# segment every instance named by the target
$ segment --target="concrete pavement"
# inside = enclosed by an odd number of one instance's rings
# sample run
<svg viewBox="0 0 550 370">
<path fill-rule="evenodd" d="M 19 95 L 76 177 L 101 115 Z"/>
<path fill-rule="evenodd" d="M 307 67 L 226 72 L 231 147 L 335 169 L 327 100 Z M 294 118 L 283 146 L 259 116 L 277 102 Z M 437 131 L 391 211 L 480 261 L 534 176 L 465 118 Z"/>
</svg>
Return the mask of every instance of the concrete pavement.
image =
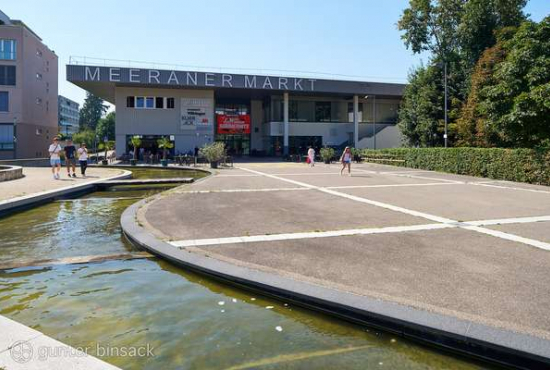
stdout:
<svg viewBox="0 0 550 370">
<path fill-rule="evenodd" d="M 252 163 L 239 165 L 237 169 L 219 171 L 218 175 L 187 187 L 182 187 L 143 206 L 138 213 L 139 224 L 177 250 L 286 278 L 290 281 L 304 282 L 365 298 L 372 298 L 501 330 L 500 334 L 519 333 L 546 341 L 550 339 L 550 252 L 550 188 L 369 164 L 354 165 L 352 177 L 339 176 L 339 165 L 318 165 L 313 168 L 301 164 L 283 163 Z"/>
</svg>

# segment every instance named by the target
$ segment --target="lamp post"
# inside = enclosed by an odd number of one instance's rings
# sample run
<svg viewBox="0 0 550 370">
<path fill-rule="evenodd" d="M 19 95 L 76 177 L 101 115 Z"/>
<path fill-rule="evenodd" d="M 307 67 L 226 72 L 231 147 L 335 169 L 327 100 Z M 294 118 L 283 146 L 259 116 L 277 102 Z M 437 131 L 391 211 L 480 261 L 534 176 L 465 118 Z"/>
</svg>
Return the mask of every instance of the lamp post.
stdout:
<svg viewBox="0 0 550 370">
<path fill-rule="evenodd" d="M 13 159 L 17 159 L 17 153 L 16 155 L 17 145 L 17 130 L 16 132 L 17 124 L 17 119 L 18 118 L 14 117 L 13 130 Z"/>
<path fill-rule="evenodd" d="M 448 101 L 447 80 L 447 63 L 445 60 L 444 65 L 444 117 L 445 122 L 444 135 L 444 145 L 446 149 L 448 145 L 448 106 L 447 108 Z"/>
</svg>

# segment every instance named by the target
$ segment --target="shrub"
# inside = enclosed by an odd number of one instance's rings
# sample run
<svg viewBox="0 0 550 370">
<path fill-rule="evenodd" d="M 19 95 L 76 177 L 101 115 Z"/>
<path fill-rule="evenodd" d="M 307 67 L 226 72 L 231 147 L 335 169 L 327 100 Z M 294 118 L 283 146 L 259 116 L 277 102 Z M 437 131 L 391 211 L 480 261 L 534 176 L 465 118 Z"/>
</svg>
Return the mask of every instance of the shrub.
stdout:
<svg viewBox="0 0 550 370">
<path fill-rule="evenodd" d="M 334 156 L 335 155 L 335 151 L 333 148 L 327 147 L 325 147 L 320 149 L 320 155 L 321 159 L 325 162 L 330 162 Z"/>
<path fill-rule="evenodd" d="M 210 162 L 217 162 L 223 159 L 226 154 L 225 148 L 225 144 L 221 142 L 213 142 L 215 143 L 203 145 L 205 146 L 200 149 L 200 154 L 204 157 Z"/>
<path fill-rule="evenodd" d="M 367 149 L 363 151 L 362 155 L 368 161 L 379 163 L 398 164 L 406 167 L 430 170 L 496 179 L 546 185 L 550 185 L 550 149 L 546 147 L 541 147 L 536 149 L 512 149 L 490 148 L 422 148 L 418 149 L 412 148 L 406 148 L 373 150 Z M 400 160 L 404 162 L 395 162 L 391 160 Z"/>
</svg>

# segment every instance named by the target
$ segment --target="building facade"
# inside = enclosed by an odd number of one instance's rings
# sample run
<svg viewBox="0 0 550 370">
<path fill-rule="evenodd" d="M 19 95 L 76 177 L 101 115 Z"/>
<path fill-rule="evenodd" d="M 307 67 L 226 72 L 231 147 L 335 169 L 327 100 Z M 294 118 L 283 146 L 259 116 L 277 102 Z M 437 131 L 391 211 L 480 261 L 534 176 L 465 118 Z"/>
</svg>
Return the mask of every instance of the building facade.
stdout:
<svg viewBox="0 0 550 370">
<path fill-rule="evenodd" d="M 79 104 L 76 102 L 63 96 L 59 95 L 58 98 L 59 132 L 67 136 L 71 136 L 79 131 L 79 123 L 80 115 Z"/>
<path fill-rule="evenodd" d="M 0 159 L 27 158 L 44 157 L 48 156 L 47 149 L 52 137 L 58 133 L 58 109 L 57 105 L 58 83 L 58 56 L 44 44 L 39 36 L 21 21 L 11 19 L 0 11 Z"/>
<path fill-rule="evenodd" d="M 213 141 L 224 142 L 229 152 L 235 155 L 278 155 L 304 153 L 309 145 L 318 148 L 325 146 L 340 148 L 347 145 L 359 148 L 375 148 L 396 147 L 401 145 L 401 137 L 396 125 L 398 109 L 404 85 L 369 82 L 315 79 L 295 77 L 267 76 L 203 72 L 110 67 L 70 64 L 67 68 L 67 80 L 116 105 L 116 145 L 118 154 L 130 150 L 128 143 L 131 135 L 141 135 L 146 150 L 154 148 L 157 139 L 162 136 L 168 136 L 175 141 L 174 153 L 186 153 Z"/>
</svg>

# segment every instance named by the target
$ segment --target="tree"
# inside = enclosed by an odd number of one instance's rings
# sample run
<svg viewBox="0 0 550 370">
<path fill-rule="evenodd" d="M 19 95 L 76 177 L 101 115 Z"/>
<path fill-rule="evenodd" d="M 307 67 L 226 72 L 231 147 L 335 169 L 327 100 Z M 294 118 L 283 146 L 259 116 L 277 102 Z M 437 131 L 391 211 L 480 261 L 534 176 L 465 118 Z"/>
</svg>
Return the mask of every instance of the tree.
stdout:
<svg viewBox="0 0 550 370">
<path fill-rule="evenodd" d="M 106 112 L 107 108 L 102 99 L 88 92 L 83 106 L 80 111 L 80 121 L 79 119 L 80 130 L 90 130 L 95 131 L 97 125 L 102 116 Z"/>
<path fill-rule="evenodd" d="M 95 139 L 95 132 L 90 130 L 81 130 L 80 132 L 73 134 L 73 142 L 78 145 L 78 144 L 85 143 L 88 148 L 93 148 Z"/>
<path fill-rule="evenodd" d="M 489 121 L 494 124 L 501 140 L 506 146 L 521 147 L 533 147 L 550 140 L 550 16 L 542 20 L 539 24 L 529 21 L 524 22 L 512 38 L 504 43 L 506 55 L 505 59 L 495 67 L 494 76 L 495 84 L 489 85 L 482 89 L 482 99 L 479 104 L 486 114 Z"/>
<path fill-rule="evenodd" d="M 134 160 L 137 160 L 138 156 L 138 149 L 141 145 L 142 143 L 141 139 L 139 135 L 134 135 L 136 136 L 132 136 L 130 140 L 130 144 L 134 147 L 133 154 Z"/>
<path fill-rule="evenodd" d="M 115 122 L 116 116 L 115 112 L 109 112 L 105 117 L 100 119 L 98 123 L 95 131 L 98 138 L 103 141 L 106 136 L 110 140 L 115 140 Z"/>
<path fill-rule="evenodd" d="M 163 150 L 163 160 L 166 160 L 167 152 L 167 150 L 171 149 L 175 146 L 174 145 L 170 140 L 168 137 L 161 137 L 163 138 L 157 140 L 158 147 Z"/>
</svg>

